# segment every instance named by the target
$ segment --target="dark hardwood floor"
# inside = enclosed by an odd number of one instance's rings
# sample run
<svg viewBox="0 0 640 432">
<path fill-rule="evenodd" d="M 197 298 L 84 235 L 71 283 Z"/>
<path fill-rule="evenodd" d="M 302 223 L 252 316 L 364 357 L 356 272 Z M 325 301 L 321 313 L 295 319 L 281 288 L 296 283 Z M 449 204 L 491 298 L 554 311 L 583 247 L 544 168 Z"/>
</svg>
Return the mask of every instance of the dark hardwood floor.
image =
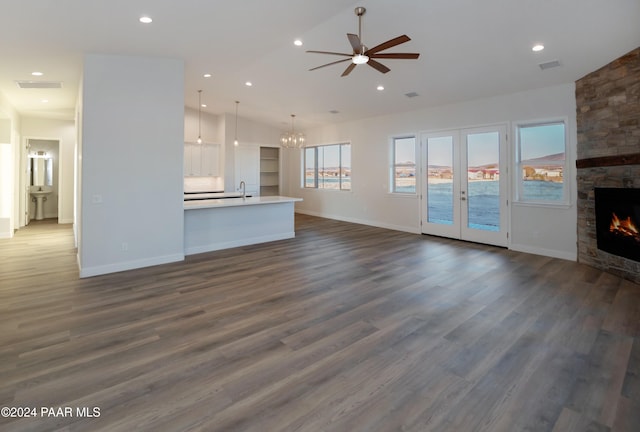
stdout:
<svg viewBox="0 0 640 432">
<path fill-rule="evenodd" d="M 411 431 L 640 431 L 640 286 L 575 262 L 513 252 L 504 249 L 296 215 L 296 239 L 191 256 L 183 262 L 79 280 L 71 227 L 44 222 L 30 224 L 12 239 L 0 240 L 0 407 L 36 408 L 35 418 L 0 418 L 1 431 Z"/>
</svg>

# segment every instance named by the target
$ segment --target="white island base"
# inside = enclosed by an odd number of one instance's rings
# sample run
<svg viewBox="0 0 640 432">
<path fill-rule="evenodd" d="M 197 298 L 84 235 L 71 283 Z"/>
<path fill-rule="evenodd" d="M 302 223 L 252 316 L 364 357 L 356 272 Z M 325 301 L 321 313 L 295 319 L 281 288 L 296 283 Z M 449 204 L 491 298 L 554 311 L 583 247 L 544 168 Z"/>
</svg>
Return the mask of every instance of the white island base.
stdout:
<svg viewBox="0 0 640 432">
<path fill-rule="evenodd" d="M 187 201 L 184 205 L 185 213 L 184 223 L 185 255 L 188 255 L 266 242 L 287 239 L 295 237 L 294 220 L 294 203 L 302 199 L 279 196 L 235 198 Z"/>
</svg>

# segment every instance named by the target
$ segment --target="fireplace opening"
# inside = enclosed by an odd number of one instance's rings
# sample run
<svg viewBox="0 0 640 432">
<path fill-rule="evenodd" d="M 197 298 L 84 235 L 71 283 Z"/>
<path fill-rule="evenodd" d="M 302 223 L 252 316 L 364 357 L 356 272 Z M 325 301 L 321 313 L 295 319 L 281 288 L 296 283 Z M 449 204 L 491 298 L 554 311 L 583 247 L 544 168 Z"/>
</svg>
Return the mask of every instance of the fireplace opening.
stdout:
<svg viewBox="0 0 640 432">
<path fill-rule="evenodd" d="M 596 235 L 598 249 L 608 252 L 612 254 L 640 262 L 640 189 L 626 188 L 595 188 Z"/>
</svg>

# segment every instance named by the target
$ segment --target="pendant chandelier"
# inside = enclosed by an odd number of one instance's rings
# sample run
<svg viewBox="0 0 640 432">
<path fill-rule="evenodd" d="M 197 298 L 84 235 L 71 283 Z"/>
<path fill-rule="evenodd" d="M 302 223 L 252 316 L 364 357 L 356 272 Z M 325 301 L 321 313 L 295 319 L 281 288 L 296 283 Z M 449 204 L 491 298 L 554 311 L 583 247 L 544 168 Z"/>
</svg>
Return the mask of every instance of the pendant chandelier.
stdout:
<svg viewBox="0 0 640 432">
<path fill-rule="evenodd" d="M 291 131 L 283 133 L 280 140 L 281 146 L 287 148 L 303 148 L 306 139 L 304 133 L 296 133 L 294 128 L 294 124 L 295 114 L 291 114 Z"/>
<path fill-rule="evenodd" d="M 237 134 L 238 128 L 238 107 L 239 101 L 235 101 L 236 106 L 235 107 L 235 129 L 234 146 L 238 146 L 239 145 L 238 136 L 238 132 Z"/>
</svg>

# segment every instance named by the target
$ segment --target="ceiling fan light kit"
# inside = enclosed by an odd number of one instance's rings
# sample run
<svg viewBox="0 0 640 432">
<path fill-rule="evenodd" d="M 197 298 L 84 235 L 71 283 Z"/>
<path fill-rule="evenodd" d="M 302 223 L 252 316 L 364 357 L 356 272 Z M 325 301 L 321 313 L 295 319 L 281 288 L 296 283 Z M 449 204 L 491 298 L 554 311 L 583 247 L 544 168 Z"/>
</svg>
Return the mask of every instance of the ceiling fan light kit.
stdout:
<svg viewBox="0 0 640 432">
<path fill-rule="evenodd" d="M 347 58 L 339 60 L 310 69 L 311 71 L 339 63 L 350 61 L 351 63 L 340 76 L 348 76 L 357 65 L 366 64 L 382 73 L 388 73 L 390 69 L 374 59 L 417 59 L 420 53 L 383 53 L 379 52 L 412 40 L 406 35 L 399 36 L 369 49 L 362 42 L 361 32 L 362 28 L 362 17 L 367 10 L 363 7 L 356 7 L 354 12 L 358 17 L 359 27 L 357 35 L 348 33 L 347 37 L 353 50 L 352 53 L 345 53 L 309 50 L 306 52 L 311 53 L 325 54 L 342 56 Z"/>
<path fill-rule="evenodd" d="M 352 62 L 357 65 L 366 63 L 369 61 L 369 57 L 365 56 L 367 55 L 357 54 L 352 57 Z"/>
</svg>

